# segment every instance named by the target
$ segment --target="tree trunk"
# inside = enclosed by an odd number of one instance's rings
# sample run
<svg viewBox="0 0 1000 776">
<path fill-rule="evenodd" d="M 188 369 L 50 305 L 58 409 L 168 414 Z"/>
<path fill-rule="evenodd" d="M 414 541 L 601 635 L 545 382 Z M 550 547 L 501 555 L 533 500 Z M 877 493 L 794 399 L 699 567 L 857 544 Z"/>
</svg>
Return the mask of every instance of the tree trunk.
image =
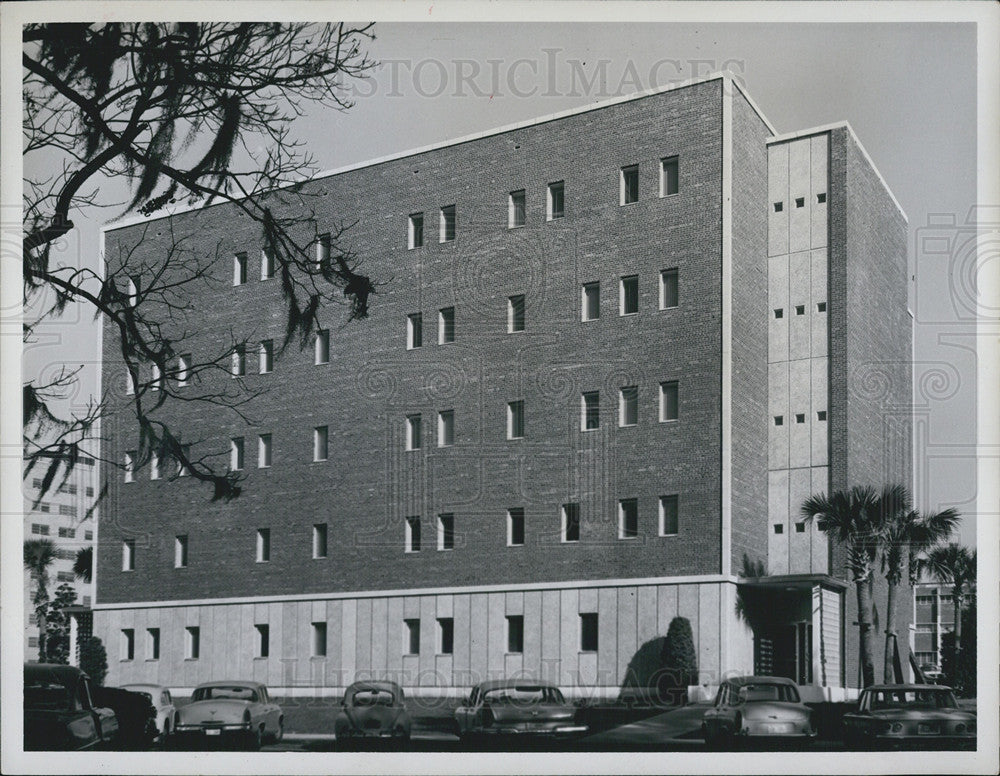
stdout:
<svg viewBox="0 0 1000 776">
<path fill-rule="evenodd" d="M 885 645 L 883 681 L 887 684 L 895 683 L 896 679 L 894 669 L 894 649 L 896 642 L 895 619 L 895 602 L 897 583 L 887 579 L 887 605 L 885 635 Z"/>
<path fill-rule="evenodd" d="M 867 579 L 856 580 L 858 607 L 859 641 L 863 688 L 867 688 L 875 683 L 875 671 L 871 633 L 872 624 L 871 620 L 872 598 Z"/>
</svg>

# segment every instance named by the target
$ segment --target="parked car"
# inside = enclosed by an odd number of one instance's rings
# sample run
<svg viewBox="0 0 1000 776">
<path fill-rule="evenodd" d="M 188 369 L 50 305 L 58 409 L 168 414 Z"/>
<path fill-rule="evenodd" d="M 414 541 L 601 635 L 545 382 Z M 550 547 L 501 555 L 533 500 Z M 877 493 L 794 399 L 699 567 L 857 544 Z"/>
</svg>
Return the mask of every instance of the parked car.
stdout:
<svg viewBox="0 0 1000 776">
<path fill-rule="evenodd" d="M 78 668 L 62 665 L 31 663 L 24 665 L 24 749 L 54 751 L 95 749 L 109 746 L 118 732 L 118 721 L 112 709 L 96 705 L 93 694 L 93 686 L 89 676 Z"/>
<path fill-rule="evenodd" d="M 976 714 L 961 710 L 951 689 L 941 685 L 899 685 L 875 685 L 865 689 L 860 695 L 857 710 L 843 716 L 845 742 L 849 748 L 872 748 L 881 746 L 930 745 L 976 746 Z"/>
<path fill-rule="evenodd" d="M 218 681 L 202 684 L 195 688 L 190 703 L 179 708 L 175 714 L 171 742 L 181 746 L 203 747 L 212 743 L 224 741 L 240 743 L 257 750 L 265 741 L 274 742 L 280 741 L 284 733 L 284 720 L 281 708 L 271 700 L 265 684 L 249 681 Z"/>
<path fill-rule="evenodd" d="M 751 740 L 770 739 L 797 740 L 807 742 L 815 741 L 816 733 L 811 710 L 802 702 L 796 683 L 787 678 L 767 676 L 744 676 L 724 681 L 720 686 L 713 706 L 704 713 L 702 724 L 702 734 L 709 746 L 730 745 Z"/>
<path fill-rule="evenodd" d="M 176 710 L 169 689 L 155 684 L 130 684 L 122 686 L 123 689 L 138 693 L 144 694 L 152 704 L 156 713 L 155 722 L 156 734 L 163 742 L 170 736 L 174 717 Z"/>
<path fill-rule="evenodd" d="M 94 701 L 97 705 L 112 709 L 118 721 L 118 731 L 112 742 L 112 747 L 121 750 L 145 750 L 150 748 L 157 737 L 156 720 L 156 711 L 148 695 L 129 691 L 123 688 L 102 686 L 93 688 Z"/>
<path fill-rule="evenodd" d="M 925 663 L 920 666 L 920 670 L 926 680 L 931 683 L 938 683 L 944 678 L 944 674 L 936 664 L 930 663 Z"/>
<path fill-rule="evenodd" d="M 455 732 L 462 740 L 476 735 L 506 736 L 568 737 L 585 733 L 589 728 L 578 719 L 579 709 L 566 701 L 560 690 L 553 684 L 516 679 L 484 681 L 475 687 L 470 696 L 455 712 Z"/>
<path fill-rule="evenodd" d="M 348 687 L 342 701 L 342 709 L 335 719 L 335 733 L 338 742 L 350 742 L 357 739 L 393 739 L 400 742 L 409 741 L 411 729 L 411 718 L 404 705 L 404 693 L 400 686 L 390 681 L 358 681 Z"/>
</svg>

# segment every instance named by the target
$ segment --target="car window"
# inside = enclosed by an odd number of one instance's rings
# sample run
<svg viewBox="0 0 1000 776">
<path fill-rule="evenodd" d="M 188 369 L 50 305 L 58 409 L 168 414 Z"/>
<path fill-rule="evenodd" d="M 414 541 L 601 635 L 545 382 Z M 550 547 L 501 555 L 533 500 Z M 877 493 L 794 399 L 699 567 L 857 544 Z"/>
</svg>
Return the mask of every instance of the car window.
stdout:
<svg viewBox="0 0 1000 776">
<path fill-rule="evenodd" d="M 750 703 L 759 702 L 786 702 L 797 703 L 800 699 L 796 688 L 791 685 L 772 683 L 756 683 L 742 686 L 739 692 L 740 702 Z"/>
<path fill-rule="evenodd" d="M 541 703 L 565 703 L 559 689 L 533 685 L 519 685 L 497 688 L 487 691 L 484 696 L 484 702 L 493 705 L 527 705 Z"/>
<path fill-rule="evenodd" d="M 352 698 L 348 702 L 357 707 L 382 706 L 392 706 L 394 701 L 394 696 L 392 692 L 388 690 L 377 688 L 367 688 L 353 692 Z"/>
<path fill-rule="evenodd" d="M 172 704 L 172 699 L 169 691 L 164 691 L 165 704 L 169 705 Z"/>
<path fill-rule="evenodd" d="M 258 694 L 253 688 L 237 686 L 215 686 L 197 688 L 192 697 L 192 701 L 197 701 L 229 698 L 253 702 L 258 702 L 259 698 Z"/>
<path fill-rule="evenodd" d="M 24 707 L 28 709 L 64 709 L 69 705 L 70 697 L 68 689 L 60 683 L 43 679 L 26 679 L 24 687 Z"/>
<path fill-rule="evenodd" d="M 873 710 L 903 708 L 935 709 L 940 708 L 956 708 L 957 704 L 951 692 L 930 690 L 887 690 L 874 693 Z"/>
</svg>

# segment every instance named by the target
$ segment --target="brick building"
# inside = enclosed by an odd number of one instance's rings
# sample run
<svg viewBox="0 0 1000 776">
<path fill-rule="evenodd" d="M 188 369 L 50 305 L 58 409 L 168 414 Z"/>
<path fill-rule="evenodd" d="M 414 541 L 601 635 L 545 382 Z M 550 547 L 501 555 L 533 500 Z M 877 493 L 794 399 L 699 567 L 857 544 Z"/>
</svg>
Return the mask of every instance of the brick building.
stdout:
<svg viewBox="0 0 1000 776">
<path fill-rule="evenodd" d="M 739 85 L 724 75 L 563 113 L 318 176 L 306 185 L 316 216 L 301 237 L 324 252 L 324 233 L 355 220 L 347 242 L 380 287 L 367 319 L 346 324 L 346 308 L 327 309 L 314 346 L 276 351 L 284 333 L 280 283 L 268 277 L 259 234 L 228 204 L 105 228 L 107 266 L 127 255 L 138 285 L 178 235 L 194 236 L 206 254 L 219 252 L 214 281 L 190 299 L 191 353 L 246 339 L 229 379 L 267 392 L 248 407 L 255 426 L 207 407 L 172 406 L 161 416 L 207 454 L 246 472 L 245 493 L 231 503 L 208 503 L 203 485 L 145 470 L 109 473 L 112 497 L 99 536 L 95 631 L 107 644 L 113 682 L 155 681 L 181 689 L 228 674 L 264 679 L 278 692 L 336 691 L 357 676 L 391 675 L 413 692 L 461 693 L 482 677 L 522 673 L 554 680 L 571 692 L 608 694 L 649 679 L 671 619 L 682 615 L 692 623 L 704 683 L 731 671 L 784 673 L 832 698 L 857 682 L 855 608 L 841 554 L 797 510 L 810 493 L 861 483 L 909 482 L 910 322 L 906 308 L 906 218 L 846 123 L 779 136 Z M 735 613 L 741 587 L 773 597 L 777 619 L 753 629 Z M 105 429 L 107 457 L 126 461 L 137 437 L 126 412 Z M 114 331 L 104 331 L 104 386 L 126 392 Z M 766 563 L 768 576 L 744 579 L 744 558 Z"/>
</svg>

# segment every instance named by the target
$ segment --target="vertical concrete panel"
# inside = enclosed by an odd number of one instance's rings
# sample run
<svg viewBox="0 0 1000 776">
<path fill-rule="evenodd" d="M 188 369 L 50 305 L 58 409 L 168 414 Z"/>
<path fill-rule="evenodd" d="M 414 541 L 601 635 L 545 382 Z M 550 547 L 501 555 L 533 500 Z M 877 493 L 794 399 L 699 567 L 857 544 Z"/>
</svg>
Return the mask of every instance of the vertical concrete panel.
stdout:
<svg viewBox="0 0 1000 776">
<path fill-rule="evenodd" d="M 788 189 L 789 163 L 787 142 L 768 147 L 768 201 L 766 206 L 768 215 L 768 256 L 787 254 L 789 249 L 788 235 L 789 215 Z M 774 203 L 782 202 L 782 211 L 775 212 Z"/>
<path fill-rule="evenodd" d="M 668 631 L 670 623 L 678 612 L 678 604 L 679 586 L 675 585 L 662 585 L 657 588 L 657 630 L 659 636 L 665 637 Z"/>
<path fill-rule="evenodd" d="M 809 308 L 811 346 L 811 356 L 816 357 L 824 357 L 828 355 L 828 330 L 829 310 L 827 273 L 828 269 L 827 252 L 824 247 L 810 252 L 811 274 L 811 304 Z M 822 312 L 817 308 L 820 303 L 827 304 L 827 312 Z"/>
<path fill-rule="evenodd" d="M 829 563 L 828 540 L 825 534 L 817 528 L 815 521 L 809 521 L 807 528 L 810 537 L 811 549 L 811 573 L 817 573 L 826 574 L 830 573 Z M 811 494 L 829 493 L 829 470 L 827 466 L 815 467 L 811 470 Z"/>
<path fill-rule="evenodd" d="M 437 655 L 435 659 L 435 670 L 434 681 L 437 687 L 450 687 L 454 685 L 454 660 L 453 655 Z"/>
<path fill-rule="evenodd" d="M 787 469 L 768 472 L 768 492 L 769 514 L 768 537 L 768 572 L 774 575 L 789 574 L 789 535 L 791 528 L 789 517 L 789 473 Z M 783 532 L 777 534 L 774 527 L 780 523 Z"/>
<path fill-rule="evenodd" d="M 598 588 L 581 588 L 579 591 L 579 611 L 598 611 Z"/>
<path fill-rule="evenodd" d="M 699 585 L 695 584 L 686 584 L 678 586 L 678 616 L 686 617 L 690 621 L 696 643 L 698 640 L 699 626 L 698 622 L 699 618 L 699 606 L 698 602 L 699 594 Z"/>
<path fill-rule="evenodd" d="M 791 314 L 789 296 L 789 274 L 788 255 L 782 254 L 768 258 L 768 362 L 788 360 L 788 327 Z M 781 310 L 781 317 L 776 317 L 776 310 Z"/>
<path fill-rule="evenodd" d="M 636 616 L 637 622 L 637 643 L 640 649 L 647 642 L 659 636 L 658 623 L 657 588 L 651 585 L 638 587 L 637 612 Z"/>
<path fill-rule="evenodd" d="M 281 636 L 281 652 L 283 657 L 297 659 L 301 658 L 301 637 L 298 631 L 300 619 L 297 615 L 298 605 L 293 602 L 285 602 L 280 604 L 282 625 Z"/>
<path fill-rule="evenodd" d="M 596 670 L 600 678 L 600 684 L 605 685 L 618 684 L 618 623 L 621 613 L 618 609 L 618 594 L 616 588 L 600 588 L 598 592 L 598 605 L 596 610 L 598 614 L 598 650 Z M 580 612 L 589 611 L 596 611 L 593 609 L 583 609 L 581 605 Z M 579 619 L 576 624 L 577 632 L 579 631 Z"/>
<path fill-rule="evenodd" d="M 523 654 L 517 653 L 505 653 L 503 657 L 503 675 L 509 677 L 517 677 L 528 678 L 524 671 Z"/>
<path fill-rule="evenodd" d="M 789 161 L 789 187 L 788 191 L 789 225 L 789 253 L 808 250 L 811 242 L 810 147 L 808 138 L 788 143 Z M 802 206 L 796 204 L 801 198 Z"/>
<path fill-rule="evenodd" d="M 469 677 L 470 667 L 471 622 L 470 617 L 470 595 L 454 595 L 453 599 L 452 608 L 454 620 L 455 636 L 453 661 L 454 683 L 463 686 L 468 686 L 473 683 Z"/>
<path fill-rule="evenodd" d="M 284 665 L 286 660 L 294 660 L 294 655 L 285 654 L 282 621 L 283 608 L 281 603 L 273 602 L 266 604 L 267 612 L 266 617 L 270 627 L 271 651 L 272 658 L 268 662 L 268 684 L 272 686 L 281 686 L 284 674 Z"/>
<path fill-rule="evenodd" d="M 327 602 L 328 636 L 328 665 L 326 675 L 326 683 L 330 686 L 339 688 L 344 686 L 348 683 L 345 679 L 343 668 L 343 604 L 341 600 L 332 600 Z"/>
<path fill-rule="evenodd" d="M 406 596 L 403 598 L 404 614 L 404 618 L 409 619 L 418 618 L 420 615 L 420 606 L 419 597 L 415 596 Z"/>
<path fill-rule="evenodd" d="M 620 686 L 626 677 L 626 671 L 630 663 L 635 657 L 638 649 L 637 638 L 638 593 L 636 588 L 631 587 L 618 588 L 617 615 L 617 670 L 614 682 Z"/>
<path fill-rule="evenodd" d="M 829 188 L 828 165 L 828 143 L 829 135 L 824 133 L 810 138 L 811 188 L 811 247 L 819 247 L 826 246 L 828 237 L 827 222 L 827 204 L 818 202 L 818 194 L 825 194 L 828 200 L 830 195 Z"/>
<path fill-rule="evenodd" d="M 435 659 L 437 635 L 436 608 L 436 601 L 434 596 L 420 596 L 420 618 L 421 622 L 419 670 L 421 675 L 419 679 L 420 686 L 432 686 L 437 684 L 435 671 L 436 663 Z"/>
<path fill-rule="evenodd" d="M 387 670 L 391 676 L 396 675 L 402 670 L 402 639 L 397 637 L 402 627 L 403 617 L 403 599 L 399 597 L 394 597 L 387 600 L 386 627 L 385 633 Z"/>
<path fill-rule="evenodd" d="M 577 685 L 579 645 L 579 598 L 578 591 L 573 589 L 559 591 L 560 601 L 560 672 L 561 676 L 560 683 L 569 686 Z"/>
<path fill-rule="evenodd" d="M 556 590 L 546 590 L 542 592 L 541 640 L 541 647 L 543 679 L 557 683 L 561 682 L 561 646 L 562 640 L 561 629 L 560 592 Z"/>
<path fill-rule="evenodd" d="M 450 618 L 454 616 L 453 611 L 453 602 L 454 596 L 447 594 L 444 594 L 436 596 L 437 616 L 443 618 Z"/>
<path fill-rule="evenodd" d="M 811 362 L 811 400 L 812 410 L 809 416 L 809 424 L 811 428 L 811 466 L 826 466 L 828 462 L 828 436 L 829 420 L 820 420 L 818 412 L 822 411 L 826 412 L 828 407 L 828 360 L 824 358 L 813 358 Z"/>
<path fill-rule="evenodd" d="M 699 626 L 696 632 L 696 636 L 699 653 L 699 672 L 702 677 L 707 677 L 712 684 L 716 683 L 720 672 L 721 629 L 720 616 L 720 583 L 707 583 L 699 586 L 698 613 Z"/>
<path fill-rule="evenodd" d="M 524 594 L 519 591 L 505 593 L 505 613 L 508 615 L 523 615 L 523 602 Z"/>
<path fill-rule="evenodd" d="M 806 358 L 810 356 L 811 335 L 809 310 L 811 297 L 811 260 L 808 252 L 789 255 L 789 295 L 787 315 L 789 320 L 789 358 L 793 360 Z M 797 312 L 801 306 L 802 313 Z"/>
<path fill-rule="evenodd" d="M 812 385 L 811 364 L 809 359 L 789 361 L 789 395 L 790 413 L 789 444 L 789 464 L 790 468 L 808 467 L 811 463 L 811 429 L 810 425 Z M 803 415 L 801 424 L 798 415 Z"/>
<path fill-rule="evenodd" d="M 810 526 L 806 524 L 804 532 L 799 532 L 797 525 L 803 522 L 801 516 L 801 505 L 811 494 L 811 468 L 792 469 L 789 476 L 789 509 L 791 520 L 791 531 L 789 545 L 789 574 L 808 573 L 811 566 L 811 541 L 809 535 Z"/>
<path fill-rule="evenodd" d="M 528 591 L 523 594 L 524 639 L 523 662 L 523 668 L 527 675 L 537 679 L 541 679 L 541 655 L 542 621 L 541 591 Z"/>
<path fill-rule="evenodd" d="M 357 668 L 357 599 L 347 599 L 342 601 L 341 649 L 342 659 L 342 671 L 345 678 L 345 684 L 353 683 Z"/>
<path fill-rule="evenodd" d="M 240 632 L 248 635 L 243 641 L 243 646 L 237 657 L 237 671 L 239 676 L 251 676 L 255 679 L 266 683 L 265 666 L 257 667 L 254 657 L 257 649 L 257 633 L 254 627 L 254 616 L 256 605 L 248 603 L 234 607 L 238 614 L 238 621 L 237 626 Z M 161 652 L 162 650 L 162 629 L 161 631 Z M 261 672 L 258 678 L 257 671 Z"/>
<path fill-rule="evenodd" d="M 769 413 L 765 421 L 768 425 L 769 455 L 768 460 L 770 469 L 787 468 L 789 459 L 789 431 L 794 420 L 790 407 L 788 361 L 768 364 L 768 395 Z M 777 426 L 775 420 L 779 415 L 782 419 L 782 424 Z"/>
<path fill-rule="evenodd" d="M 490 593 L 487 598 L 488 616 L 487 642 L 488 660 L 488 670 L 493 674 L 502 674 L 505 665 L 504 656 L 506 649 L 506 595 L 502 593 Z"/>
<path fill-rule="evenodd" d="M 473 677 L 473 684 L 487 679 L 488 663 L 488 600 L 486 594 L 472 594 L 470 598 L 470 618 L 471 622 L 470 641 L 470 667 Z"/>
<path fill-rule="evenodd" d="M 373 675 L 377 677 L 384 677 L 388 667 L 388 600 L 384 598 L 372 599 L 372 667 Z"/>
<path fill-rule="evenodd" d="M 356 669 L 362 677 L 370 677 L 371 665 L 372 599 L 358 599 L 357 604 L 356 635 L 356 646 L 355 651 Z"/>
</svg>

